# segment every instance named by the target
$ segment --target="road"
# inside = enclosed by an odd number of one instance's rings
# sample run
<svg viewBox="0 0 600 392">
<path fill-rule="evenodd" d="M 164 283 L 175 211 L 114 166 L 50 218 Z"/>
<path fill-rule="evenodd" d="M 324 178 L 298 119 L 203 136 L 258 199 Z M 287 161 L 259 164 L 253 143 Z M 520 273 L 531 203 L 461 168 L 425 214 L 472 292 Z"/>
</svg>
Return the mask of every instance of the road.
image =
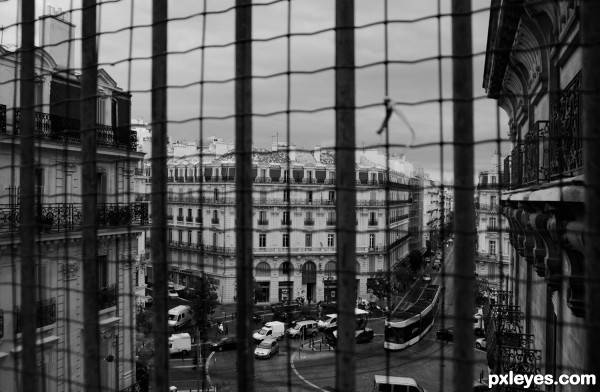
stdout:
<svg viewBox="0 0 600 392">
<path fill-rule="evenodd" d="M 433 283 L 446 285 L 443 312 L 438 313 L 434 326 L 420 342 L 402 351 L 390 352 L 383 349 L 383 318 L 369 320 L 369 326 L 375 330 L 374 342 L 356 345 L 357 370 L 356 375 L 357 391 L 371 391 L 373 387 L 373 375 L 389 373 L 394 376 L 406 376 L 414 378 L 429 392 L 442 392 L 451 390 L 453 371 L 453 343 L 435 341 L 435 332 L 442 327 L 450 325 L 456 304 L 454 298 L 454 284 L 449 276 L 454 268 L 453 248 L 448 248 L 443 271 L 427 271 L 433 276 Z M 299 341 L 285 338 L 280 344 L 280 353 L 269 360 L 255 360 L 255 390 L 278 391 L 330 391 L 335 385 L 335 351 L 315 351 L 307 349 L 299 349 Z M 212 354 L 209 359 L 208 376 L 213 384 L 220 386 L 219 392 L 238 392 L 235 364 L 235 351 L 226 351 Z M 192 368 L 191 358 L 186 359 L 175 358 L 171 359 L 171 384 L 177 386 L 179 391 L 193 389 L 198 385 L 196 375 Z M 477 379 L 480 371 L 486 369 L 485 352 L 474 349 L 476 362 L 474 372 Z"/>
</svg>

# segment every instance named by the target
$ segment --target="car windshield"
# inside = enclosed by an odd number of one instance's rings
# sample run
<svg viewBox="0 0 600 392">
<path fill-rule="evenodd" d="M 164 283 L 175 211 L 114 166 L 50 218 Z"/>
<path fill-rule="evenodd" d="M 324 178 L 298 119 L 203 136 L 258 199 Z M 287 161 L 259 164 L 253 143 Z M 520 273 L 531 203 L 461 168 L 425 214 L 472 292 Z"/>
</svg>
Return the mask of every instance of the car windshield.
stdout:
<svg viewBox="0 0 600 392">
<path fill-rule="evenodd" d="M 321 321 L 328 322 L 334 317 L 328 316 L 323 316 L 321 319 Z"/>
<path fill-rule="evenodd" d="M 269 349 L 271 347 L 271 343 L 269 342 L 264 342 L 264 341 L 259 344 L 258 348 Z"/>
<path fill-rule="evenodd" d="M 258 333 L 262 335 L 266 335 L 270 330 L 271 329 L 263 328 L 258 332 Z"/>
<path fill-rule="evenodd" d="M 174 320 L 176 319 L 176 315 L 170 314 L 169 315 L 169 320 Z"/>
<path fill-rule="evenodd" d="M 298 323 L 295 323 L 289 328 L 295 330 L 299 330 L 300 327 Z"/>
</svg>

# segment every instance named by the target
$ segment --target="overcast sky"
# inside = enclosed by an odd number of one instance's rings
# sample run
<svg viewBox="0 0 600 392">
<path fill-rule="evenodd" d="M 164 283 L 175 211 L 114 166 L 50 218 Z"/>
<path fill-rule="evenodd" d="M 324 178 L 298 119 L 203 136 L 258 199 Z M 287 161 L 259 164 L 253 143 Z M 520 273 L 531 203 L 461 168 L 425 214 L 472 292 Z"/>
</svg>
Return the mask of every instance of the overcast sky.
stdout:
<svg viewBox="0 0 600 392">
<path fill-rule="evenodd" d="M 439 171 L 452 172 L 452 104 L 447 102 L 442 108 L 443 116 L 440 122 L 440 84 L 444 100 L 452 97 L 450 60 L 442 60 L 442 81 L 438 76 L 438 35 L 437 0 L 408 1 L 390 0 L 388 14 L 389 60 L 394 61 L 410 61 L 415 63 L 389 65 L 388 89 L 391 99 L 408 104 L 399 106 L 416 133 L 415 146 L 409 149 L 397 148 L 395 152 L 404 152 L 409 159 L 439 179 Z M 173 139 L 191 141 L 214 136 L 234 141 L 234 118 L 220 119 L 234 114 L 234 83 L 209 83 L 231 79 L 234 75 L 234 45 L 205 49 L 203 118 L 202 136 L 200 130 L 200 97 L 203 0 L 177 0 L 169 3 L 169 26 L 168 49 L 170 53 L 168 66 L 170 135 Z M 151 0 L 124 0 L 104 3 L 100 11 L 99 57 L 101 64 L 124 90 L 132 92 L 132 116 L 150 122 L 151 54 L 151 28 Z M 332 146 L 335 138 L 334 111 L 329 109 L 308 114 L 296 113 L 291 115 L 288 131 L 286 114 L 266 115 L 286 110 L 288 92 L 286 75 L 269 78 L 256 78 L 253 83 L 253 138 L 255 147 L 270 147 L 272 140 L 290 141 L 300 148 L 311 148 L 315 145 Z M 488 24 L 488 1 L 478 1 L 473 18 L 474 78 L 476 140 L 482 141 L 476 148 L 476 170 L 488 170 L 491 153 L 497 149 L 496 137 L 506 139 L 508 130 L 506 115 L 501 111 L 498 125 L 495 101 L 485 98 L 485 92 L 481 86 Z M 384 101 L 386 81 L 383 64 L 356 69 L 356 106 L 375 106 L 356 111 L 358 144 L 367 146 L 385 142 L 376 132 L 385 116 Z M 385 60 L 384 4 L 384 0 L 356 0 L 356 65 L 361 66 Z M 333 69 L 321 72 L 291 76 L 290 106 L 292 110 L 313 110 L 332 107 L 334 103 Z M 291 71 L 312 71 L 334 66 L 334 31 L 291 38 Z M 334 0 L 292 0 L 291 5 L 291 33 L 307 33 L 334 28 Z M 288 1 L 253 7 L 253 35 L 256 40 L 287 34 Z M 253 74 L 259 76 L 287 72 L 287 38 L 253 44 Z M 206 15 L 206 46 L 232 45 L 235 33 L 233 11 Z M 15 28 L 8 27 L 17 22 L 17 0 L 0 1 L 0 23 L 4 28 L 2 44 L 16 44 Z M 390 123 L 390 140 L 392 144 L 409 144 L 410 130 L 394 116 Z M 441 50 L 444 57 L 451 54 L 451 19 L 443 16 L 441 20 Z M 40 16 L 46 5 L 74 10 L 81 8 L 81 1 L 53 0 L 36 2 Z M 207 0 L 207 11 L 226 10 L 235 4 L 233 0 Z M 76 27 L 76 37 L 80 37 L 81 13 L 74 11 L 71 18 Z M 442 14 L 449 13 L 450 1 L 442 0 Z M 442 136 L 445 143 L 444 162 L 440 161 Z M 76 61 L 79 57 L 80 44 L 76 43 Z"/>
</svg>

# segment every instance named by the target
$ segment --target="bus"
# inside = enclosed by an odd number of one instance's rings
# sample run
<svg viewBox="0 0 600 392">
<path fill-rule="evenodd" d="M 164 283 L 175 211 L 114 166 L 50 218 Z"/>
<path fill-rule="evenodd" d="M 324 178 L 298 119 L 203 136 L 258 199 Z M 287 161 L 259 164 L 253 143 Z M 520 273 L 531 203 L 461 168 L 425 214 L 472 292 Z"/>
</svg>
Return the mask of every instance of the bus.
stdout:
<svg viewBox="0 0 600 392">
<path fill-rule="evenodd" d="M 394 313 L 390 319 L 385 321 L 384 328 L 384 348 L 387 350 L 401 350 L 418 342 L 433 326 L 435 317 L 438 311 L 441 288 L 439 285 L 428 285 L 419 298 L 411 307 L 404 311 L 398 313 Z"/>
</svg>

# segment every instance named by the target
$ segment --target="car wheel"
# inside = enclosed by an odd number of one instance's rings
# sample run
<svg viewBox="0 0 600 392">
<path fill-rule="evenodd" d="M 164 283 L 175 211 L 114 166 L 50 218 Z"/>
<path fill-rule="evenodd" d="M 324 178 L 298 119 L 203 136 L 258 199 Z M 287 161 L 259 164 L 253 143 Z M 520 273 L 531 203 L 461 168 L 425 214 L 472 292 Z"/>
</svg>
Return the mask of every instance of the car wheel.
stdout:
<svg viewBox="0 0 600 392">
<path fill-rule="evenodd" d="M 477 349 L 481 349 L 481 347 L 480 343 L 476 343 L 476 347 Z"/>
</svg>

